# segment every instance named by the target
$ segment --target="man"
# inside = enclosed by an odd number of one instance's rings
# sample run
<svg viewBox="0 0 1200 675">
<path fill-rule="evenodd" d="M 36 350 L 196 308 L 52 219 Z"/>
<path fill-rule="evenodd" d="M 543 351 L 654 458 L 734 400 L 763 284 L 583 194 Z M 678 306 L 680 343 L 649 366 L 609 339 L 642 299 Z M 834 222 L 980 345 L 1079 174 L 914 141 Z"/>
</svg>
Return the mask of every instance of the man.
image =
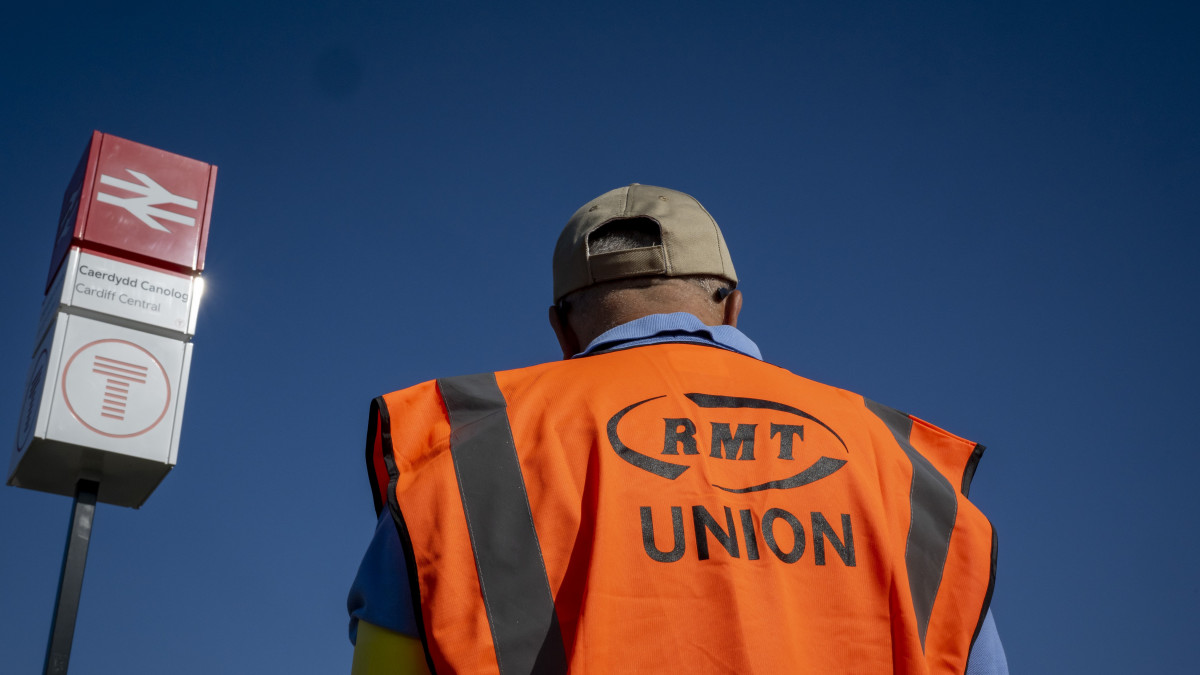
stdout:
<svg viewBox="0 0 1200 675">
<path fill-rule="evenodd" d="M 743 302 L 733 265 L 717 224 L 695 199 L 674 190 L 636 184 L 603 194 L 577 210 L 560 237 L 554 255 L 554 302 L 549 315 L 565 360 L 513 371 L 442 379 L 382 396 L 373 403 L 367 457 L 381 523 L 350 594 L 352 640 L 357 629 L 354 672 L 536 672 L 919 673 L 1008 672 L 988 609 L 996 570 L 992 526 L 965 497 L 983 447 L 852 393 L 809 381 L 763 362 L 756 346 L 735 327 Z"/>
</svg>

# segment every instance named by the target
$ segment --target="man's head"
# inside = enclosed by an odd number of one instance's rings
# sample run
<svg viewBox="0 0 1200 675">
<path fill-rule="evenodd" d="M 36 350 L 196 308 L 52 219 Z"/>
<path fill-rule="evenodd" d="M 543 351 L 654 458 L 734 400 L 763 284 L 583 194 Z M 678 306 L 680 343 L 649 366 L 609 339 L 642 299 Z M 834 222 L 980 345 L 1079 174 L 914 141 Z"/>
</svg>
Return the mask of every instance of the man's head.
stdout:
<svg viewBox="0 0 1200 675">
<path fill-rule="evenodd" d="M 553 260 L 554 300 L 549 317 L 567 359 L 607 329 L 652 313 L 689 312 L 708 325 L 736 325 L 742 295 L 734 289 L 738 281 L 724 239 L 715 221 L 698 201 L 686 194 L 665 188 L 635 184 L 605 193 L 582 206 L 568 222 L 558 240 Z"/>
</svg>

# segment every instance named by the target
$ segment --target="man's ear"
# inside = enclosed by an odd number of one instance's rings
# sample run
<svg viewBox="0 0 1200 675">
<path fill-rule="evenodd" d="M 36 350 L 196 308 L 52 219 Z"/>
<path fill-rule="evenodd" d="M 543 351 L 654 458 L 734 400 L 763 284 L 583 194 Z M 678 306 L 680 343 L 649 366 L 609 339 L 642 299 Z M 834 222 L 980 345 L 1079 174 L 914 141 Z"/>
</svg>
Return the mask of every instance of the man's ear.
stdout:
<svg viewBox="0 0 1200 675">
<path fill-rule="evenodd" d="M 723 302 L 723 324 L 733 327 L 737 326 L 738 317 L 742 308 L 743 296 L 739 290 L 732 290 Z"/>
<path fill-rule="evenodd" d="M 562 351 L 564 360 L 568 360 L 581 351 L 578 338 L 567 320 L 566 313 L 556 305 L 550 305 L 548 314 L 549 321 L 554 331 Z"/>
</svg>

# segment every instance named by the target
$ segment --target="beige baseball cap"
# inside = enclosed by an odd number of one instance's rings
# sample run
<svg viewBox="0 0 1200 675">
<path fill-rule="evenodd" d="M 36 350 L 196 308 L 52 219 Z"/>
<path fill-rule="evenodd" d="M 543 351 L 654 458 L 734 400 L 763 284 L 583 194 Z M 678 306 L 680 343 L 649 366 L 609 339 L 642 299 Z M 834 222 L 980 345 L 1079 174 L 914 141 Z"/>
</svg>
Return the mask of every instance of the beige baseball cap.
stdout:
<svg viewBox="0 0 1200 675">
<path fill-rule="evenodd" d="M 558 239 L 553 258 L 553 290 L 555 304 L 570 293 L 598 283 L 629 277 L 707 275 L 722 278 L 736 286 L 737 278 L 729 252 L 717 223 L 698 201 L 685 193 L 665 188 L 634 183 L 605 193 L 583 205 L 569 220 Z M 588 236 L 602 226 L 614 220 L 645 218 L 659 224 L 661 244 L 642 248 L 593 254 L 588 249 Z"/>
</svg>

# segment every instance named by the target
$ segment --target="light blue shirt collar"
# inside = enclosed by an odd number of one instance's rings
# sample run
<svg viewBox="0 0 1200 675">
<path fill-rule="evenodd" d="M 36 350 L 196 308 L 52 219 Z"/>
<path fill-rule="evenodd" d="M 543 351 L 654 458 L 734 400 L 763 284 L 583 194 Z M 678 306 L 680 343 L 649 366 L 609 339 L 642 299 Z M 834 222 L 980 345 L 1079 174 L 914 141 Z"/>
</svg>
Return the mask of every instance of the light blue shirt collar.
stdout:
<svg viewBox="0 0 1200 675">
<path fill-rule="evenodd" d="M 649 315 L 615 327 L 601 334 L 588 344 L 587 348 L 572 358 L 654 344 L 683 342 L 714 346 L 762 360 L 761 354 L 755 343 L 734 327 L 725 325 L 715 326 L 706 325 L 690 313 L 677 312 L 673 313 Z"/>
</svg>

